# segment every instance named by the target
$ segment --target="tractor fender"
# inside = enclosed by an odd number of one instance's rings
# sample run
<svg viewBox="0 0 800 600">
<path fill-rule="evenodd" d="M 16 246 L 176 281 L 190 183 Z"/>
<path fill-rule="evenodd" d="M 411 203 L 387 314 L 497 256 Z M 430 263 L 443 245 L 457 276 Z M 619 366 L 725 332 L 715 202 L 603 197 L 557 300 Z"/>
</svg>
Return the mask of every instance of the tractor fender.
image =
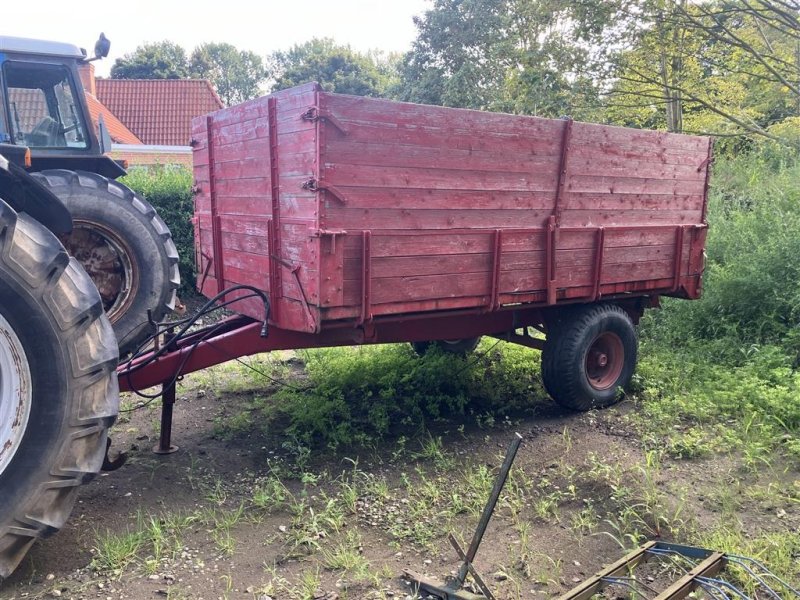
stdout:
<svg viewBox="0 0 800 600">
<path fill-rule="evenodd" d="M 46 187 L 29 175 L 24 168 L 8 160 L 4 155 L 0 153 L 0 197 L 8 203 L 16 212 L 24 212 L 39 222 L 57 236 L 68 234 L 72 231 L 72 218 L 70 213 L 63 202 Z"/>
</svg>

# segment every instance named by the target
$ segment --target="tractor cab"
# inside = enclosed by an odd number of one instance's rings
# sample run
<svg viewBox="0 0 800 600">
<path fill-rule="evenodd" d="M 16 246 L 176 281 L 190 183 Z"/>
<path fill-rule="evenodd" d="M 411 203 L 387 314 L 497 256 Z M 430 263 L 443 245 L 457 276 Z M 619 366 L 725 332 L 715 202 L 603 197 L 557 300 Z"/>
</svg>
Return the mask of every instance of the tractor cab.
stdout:
<svg viewBox="0 0 800 600">
<path fill-rule="evenodd" d="M 108 55 L 109 41 L 102 35 L 95 47 L 95 58 L 88 58 L 86 51 L 70 44 L 0 36 L 0 152 L 10 158 L 24 156 L 26 150 L 30 148 L 30 170 L 36 171 L 54 168 L 83 169 L 114 178 L 123 174 L 124 170 L 112 160 L 102 155 L 110 148 L 110 139 L 102 121 L 96 133 L 91 120 L 87 102 L 78 72 L 80 64 Z"/>
</svg>

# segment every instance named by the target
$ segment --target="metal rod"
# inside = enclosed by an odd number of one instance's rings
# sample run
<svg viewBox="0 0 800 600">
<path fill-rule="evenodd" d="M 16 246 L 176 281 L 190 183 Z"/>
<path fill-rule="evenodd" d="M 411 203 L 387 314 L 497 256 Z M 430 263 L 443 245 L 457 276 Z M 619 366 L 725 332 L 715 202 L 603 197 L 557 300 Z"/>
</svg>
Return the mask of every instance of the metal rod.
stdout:
<svg viewBox="0 0 800 600">
<path fill-rule="evenodd" d="M 171 444 L 172 429 L 173 421 L 173 409 L 176 399 L 176 390 L 175 381 L 162 383 L 162 401 L 161 422 L 159 444 L 153 448 L 153 452 L 157 454 L 164 455 L 173 453 L 177 451 L 178 447 Z"/>
<path fill-rule="evenodd" d="M 502 490 L 506 481 L 515 457 L 523 438 L 519 433 L 515 433 L 513 438 L 509 445 L 505 459 L 491 492 L 489 500 L 484 510 L 466 554 L 466 559 L 460 568 L 456 577 L 457 587 L 461 587 L 464 582 L 470 566 L 473 561 L 486 530 Z"/>
</svg>

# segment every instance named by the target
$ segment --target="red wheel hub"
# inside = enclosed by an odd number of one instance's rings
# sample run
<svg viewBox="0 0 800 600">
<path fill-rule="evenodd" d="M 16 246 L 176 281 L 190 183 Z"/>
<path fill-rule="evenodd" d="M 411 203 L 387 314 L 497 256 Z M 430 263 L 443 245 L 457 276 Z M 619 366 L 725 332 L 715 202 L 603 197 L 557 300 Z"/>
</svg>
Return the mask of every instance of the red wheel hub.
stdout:
<svg viewBox="0 0 800 600">
<path fill-rule="evenodd" d="M 612 387 L 617 381 L 623 369 L 625 360 L 623 342 L 617 334 L 610 332 L 604 332 L 597 336 L 589 347 L 586 357 L 586 371 L 589 384 L 596 390 L 606 390 Z"/>
</svg>

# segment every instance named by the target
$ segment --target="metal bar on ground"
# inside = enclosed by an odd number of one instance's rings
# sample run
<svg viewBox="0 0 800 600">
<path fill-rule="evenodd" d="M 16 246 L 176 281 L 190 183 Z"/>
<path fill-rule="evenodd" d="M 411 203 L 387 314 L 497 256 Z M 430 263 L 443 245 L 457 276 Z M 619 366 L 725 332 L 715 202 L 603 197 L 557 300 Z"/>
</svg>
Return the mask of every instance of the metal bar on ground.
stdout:
<svg viewBox="0 0 800 600">
<path fill-rule="evenodd" d="M 466 554 L 465 560 L 458 572 L 456 579 L 459 588 L 462 586 L 466 577 L 470 565 L 474 560 L 475 556 L 482 540 L 494 510 L 500 494 L 505 484 L 513 462 L 523 438 L 519 433 L 515 433 L 509 445 L 505 459 L 492 489 L 489 500 L 486 505 Z"/>
</svg>

